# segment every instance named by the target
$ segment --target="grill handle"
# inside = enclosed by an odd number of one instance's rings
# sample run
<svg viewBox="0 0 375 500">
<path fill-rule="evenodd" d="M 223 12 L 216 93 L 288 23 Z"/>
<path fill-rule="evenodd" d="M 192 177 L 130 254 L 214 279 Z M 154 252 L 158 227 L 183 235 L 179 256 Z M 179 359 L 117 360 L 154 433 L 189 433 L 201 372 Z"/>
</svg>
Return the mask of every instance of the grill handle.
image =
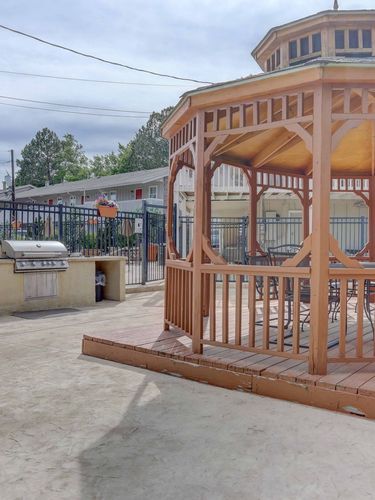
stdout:
<svg viewBox="0 0 375 500">
<path fill-rule="evenodd" d="M 60 258 L 64 256 L 62 253 L 34 252 L 22 252 L 22 257 L 27 258 Z"/>
</svg>

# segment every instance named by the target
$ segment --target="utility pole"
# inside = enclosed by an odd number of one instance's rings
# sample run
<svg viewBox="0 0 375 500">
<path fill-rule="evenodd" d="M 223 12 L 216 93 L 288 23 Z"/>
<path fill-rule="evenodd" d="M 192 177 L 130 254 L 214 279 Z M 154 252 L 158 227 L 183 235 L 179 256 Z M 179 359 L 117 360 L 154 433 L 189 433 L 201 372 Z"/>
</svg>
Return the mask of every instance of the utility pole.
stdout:
<svg viewBox="0 0 375 500">
<path fill-rule="evenodd" d="M 14 150 L 12 149 L 10 150 L 11 158 L 11 177 L 12 181 L 11 190 L 11 196 L 12 202 L 15 202 L 15 174 L 14 155 Z"/>
</svg>

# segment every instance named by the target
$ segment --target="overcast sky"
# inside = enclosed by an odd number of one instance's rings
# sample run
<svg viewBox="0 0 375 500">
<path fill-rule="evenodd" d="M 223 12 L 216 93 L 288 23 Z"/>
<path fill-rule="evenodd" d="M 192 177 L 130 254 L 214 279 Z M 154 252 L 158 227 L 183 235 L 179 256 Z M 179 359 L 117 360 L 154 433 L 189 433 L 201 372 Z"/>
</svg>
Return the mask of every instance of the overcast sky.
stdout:
<svg viewBox="0 0 375 500">
<path fill-rule="evenodd" d="M 110 59 L 159 72 L 216 82 L 236 78 L 261 71 L 250 56 L 251 50 L 271 27 L 333 7 L 333 0 L 316 0 L 310 3 L 303 0 L 178 0 L 36 0 L 2 0 L 0 23 L 69 47 Z M 14 148 L 18 157 L 23 146 L 43 127 L 49 127 L 60 135 L 70 132 L 82 143 L 88 156 L 117 150 L 118 142 L 127 143 L 146 119 L 134 118 L 113 118 L 73 115 L 5 106 L 1 103 L 23 104 L 0 98 L 0 162 L 7 159 L 7 149 Z M 182 86 L 146 87 L 63 81 L 5 74 L 0 73 L 0 95 L 70 104 L 147 111 L 159 110 L 175 103 L 183 92 L 197 85 L 180 82 Z M 83 78 L 180 85 L 178 82 L 114 67 L 53 48 L 0 29 L 0 70 L 34 73 Z M 340 7 L 344 9 L 373 8 L 373 0 L 340 0 Z M 8 166 L 0 163 L 0 179 Z"/>
</svg>

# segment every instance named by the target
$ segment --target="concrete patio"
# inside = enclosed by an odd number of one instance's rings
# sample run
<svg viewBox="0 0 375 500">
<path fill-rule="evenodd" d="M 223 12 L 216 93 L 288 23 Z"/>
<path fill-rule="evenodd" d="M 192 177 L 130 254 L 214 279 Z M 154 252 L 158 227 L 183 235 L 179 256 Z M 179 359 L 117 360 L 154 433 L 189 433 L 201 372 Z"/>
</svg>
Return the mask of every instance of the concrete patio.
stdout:
<svg viewBox="0 0 375 500">
<path fill-rule="evenodd" d="M 124 304 L 105 302 L 97 307 L 43 318 L 29 319 L 8 316 L 0 318 L 1 385 L 0 400 L 0 496 L 2 500 L 31 499 L 106 499 L 222 499 L 243 498 L 260 499 L 373 498 L 375 455 L 372 444 L 375 423 L 369 420 L 209 386 L 140 369 L 87 357 L 80 355 L 82 335 L 137 325 L 155 327 L 155 317 L 163 318 L 163 293 L 132 294 Z"/>
</svg>

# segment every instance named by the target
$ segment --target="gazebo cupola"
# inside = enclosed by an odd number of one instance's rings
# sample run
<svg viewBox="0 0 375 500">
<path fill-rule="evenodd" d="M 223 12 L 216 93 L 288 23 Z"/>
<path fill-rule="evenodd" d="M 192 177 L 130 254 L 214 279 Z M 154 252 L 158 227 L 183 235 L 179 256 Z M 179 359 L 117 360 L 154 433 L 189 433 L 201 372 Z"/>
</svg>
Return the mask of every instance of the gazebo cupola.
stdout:
<svg viewBox="0 0 375 500">
<path fill-rule="evenodd" d="M 267 72 L 301 64 L 310 60 L 320 58 L 349 58 L 366 58 L 375 56 L 375 10 L 329 10 L 273 28 L 269 31 L 252 52 L 252 55 L 262 69 Z"/>
</svg>

